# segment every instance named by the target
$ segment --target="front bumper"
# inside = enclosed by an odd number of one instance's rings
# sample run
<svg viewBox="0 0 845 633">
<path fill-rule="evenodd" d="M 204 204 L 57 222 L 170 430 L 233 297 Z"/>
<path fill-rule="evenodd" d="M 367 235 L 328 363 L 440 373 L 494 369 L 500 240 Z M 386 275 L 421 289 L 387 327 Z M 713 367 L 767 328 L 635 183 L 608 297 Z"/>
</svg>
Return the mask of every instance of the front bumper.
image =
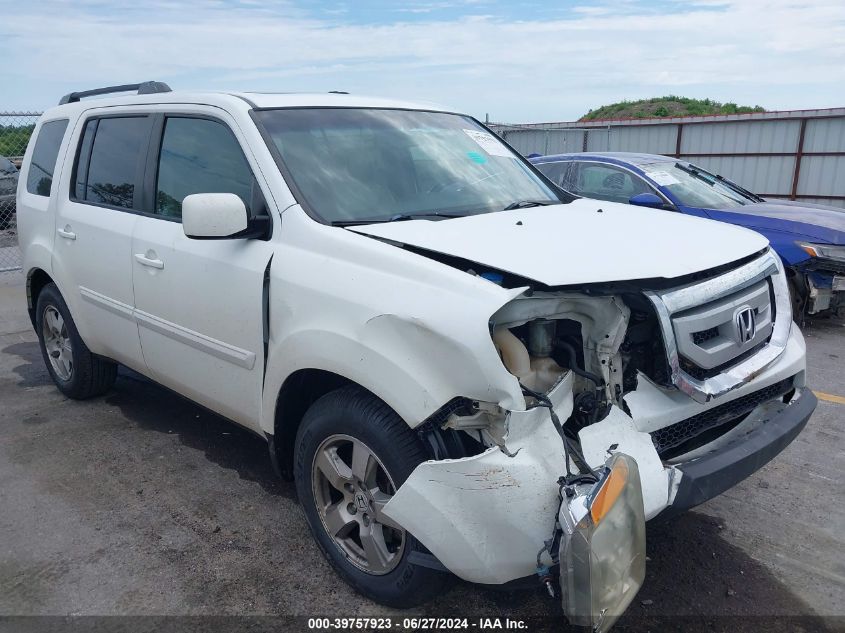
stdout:
<svg viewBox="0 0 845 633">
<path fill-rule="evenodd" d="M 593 468 L 604 466 L 610 448 L 635 458 L 639 469 L 646 521 L 657 516 L 670 507 L 677 511 L 694 505 L 727 489 L 770 460 L 799 433 L 816 404 L 811 392 L 804 389 L 805 348 L 799 329 L 793 328 L 784 353 L 755 377 L 725 396 L 701 405 L 679 391 L 661 389 L 642 378 L 636 391 L 625 397 L 631 416 L 614 406 L 606 419 L 583 429 L 579 435 L 584 456 Z M 411 532 L 451 572 L 469 582 L 499 585 L 535 574 L 536 553 L 553 534 L 560 502 L 557 480 L 565 471 L 563 449 L 545 408 L 509 413 L 508 456 L 497 447 L 467 458 L 425 461 L 417 467 L 384 508 L 385 515 Z M 749 419 L 715 441 L 670 463 L 661 462 L 648 433 L 788 378 L 793 379 L 800 398 L 749 414 Z M 572 412 L 572 374 L 568 374 L 549 394 L 559 418 L 566 420 Z"/>
<path fill-rule="evenodd" d="M 672 504 L 658 516 L 667 517 L 694 507 L 722 493 L 754 473 L 782 451 L 803 429 L 816 407 L 817 400 L 811 389 L 804 389 L 790 404 L 747 435 L 707 455 L 675 466 L 682 476 Z"/>
<path fill-rule="evenodd" d="M 845 265 L 842 265 L 842 270 L 830 271 L 817 270 L 808 272 L 806 278 L 808 289 L 808 304 L 806 309 L 809 314 L 816 314 L 831 309 L 836 309 L 845 305 Z"/>
</svg>

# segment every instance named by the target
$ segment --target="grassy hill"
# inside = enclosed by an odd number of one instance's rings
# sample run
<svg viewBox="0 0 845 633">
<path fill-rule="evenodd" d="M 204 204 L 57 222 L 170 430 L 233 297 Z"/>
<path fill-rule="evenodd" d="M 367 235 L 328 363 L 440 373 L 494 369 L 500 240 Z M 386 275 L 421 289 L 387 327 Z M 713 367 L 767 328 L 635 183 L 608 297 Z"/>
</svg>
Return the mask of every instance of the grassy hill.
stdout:
<svg viewBox="0 0 845 633">
<path fill-rule="evenodd" d="M 601 119 L 617 119 L 659 117 L 696 116 L 714 114 L 734 114 L 767 111 L 760 106 L 739 106 L 735 103 L 722 103 L 708 99 L 694 99 L 671 95 L 663 97 L 633 101 L 622 101 L 591 110 L 579 120 L 586 121 Z"/>
</svg>

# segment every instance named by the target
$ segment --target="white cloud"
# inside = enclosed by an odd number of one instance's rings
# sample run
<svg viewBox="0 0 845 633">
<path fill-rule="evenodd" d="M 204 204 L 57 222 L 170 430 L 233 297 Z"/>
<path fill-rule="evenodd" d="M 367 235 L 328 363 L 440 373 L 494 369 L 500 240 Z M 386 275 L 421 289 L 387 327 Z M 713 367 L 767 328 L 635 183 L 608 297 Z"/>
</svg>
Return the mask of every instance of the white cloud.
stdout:
<svg viewBox="0 0 845 633">
<path fill-rule="evenodd" d="M 825 0 L 804 4 L 786 0 L 743 0 L 681 4 L 674 13 L 639 12 L 636 4 L 612 2 L 594 4 L 605 13 L 577 11 L 558 19 L 533 19 L 528 13 L 518 23 L 490 17 L 469 17 L 442 23 L 425 16 L 401 17 L 391 24 L 348 24 L 335 14 L 319 20 L 290 5 L 271 8 L 249 1 L 232 4 L 194 0 L 157 0 L 138 9 L 123 3 L 89 0 L 77 2 L 20 3 L 5 9 L 0 28 L 0 84 L 11 108 L 36 108 L 52 104 L 63 91 L 149 78 L 167 81 L 176 87 L 272 90 L 344 90 L 442 102 L 482 117 L 488 111 L 494 119 L 516 121 L 573 119 L 595 106 L 620 99 L 678 93 L 776 108 L 845 106 L 845 4 L 840 0 Z"/>
</svg>

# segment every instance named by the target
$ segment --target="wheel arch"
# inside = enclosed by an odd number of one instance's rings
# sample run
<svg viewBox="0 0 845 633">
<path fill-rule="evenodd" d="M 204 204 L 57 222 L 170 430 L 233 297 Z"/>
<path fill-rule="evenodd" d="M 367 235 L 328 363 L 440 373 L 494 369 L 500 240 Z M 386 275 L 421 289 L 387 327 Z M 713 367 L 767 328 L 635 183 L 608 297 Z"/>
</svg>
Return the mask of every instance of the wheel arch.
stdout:
<svg viewBox="0 0 845 633">
<path fill-rule="evenodd" d="M 296 370 L 286 378 L 278 393 L 273 422 L 273 435 L 267 434 L 273 467 L 279 475 L 286 479 L 293 479 L 293 461 L 296 436 L 304 415 L 317 400 L 328 393 L 347 385 L 354 385 L 376 397 L 372 392 L 353 380 L 328 370 L 313 368 Z"/>
<path fill-rule="evenodd" d="M 40 268 L 34 268 L 28 271 L 26 281 L 27 307 L 28 313 L 33 327 L 36 327 L 36 308 L 39 295 L 45 286 L 51 283 L 55 283 L 51 276 L 47 272 Z"/>
</svg>

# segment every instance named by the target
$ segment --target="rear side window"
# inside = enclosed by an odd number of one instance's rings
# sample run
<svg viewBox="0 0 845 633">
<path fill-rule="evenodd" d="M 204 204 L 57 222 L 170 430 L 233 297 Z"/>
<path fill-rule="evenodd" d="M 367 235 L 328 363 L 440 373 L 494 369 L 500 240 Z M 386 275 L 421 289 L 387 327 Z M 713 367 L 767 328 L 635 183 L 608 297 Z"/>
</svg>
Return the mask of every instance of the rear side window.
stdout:
<svg viewBox="0 0 845 633">
<path fill-rule="evenodd" d="M 240 147 L 231 130 L 220 122 L 199 118 L 167 117 L 159 157 L 155 204 L 155 214 L 173 218 L 181 218 L 182 202 L 187 195 L 198 193 L 232 193 L 240 197 L 250 213 L 253 178 L 252 173 Z"/>
<path fill-rule="evenodd" d="M 112 117 L 88 120 L 81 140 L 75 183 L 75 199 L 120 208 L 134 208 L 135 185 L 138 180 L 142 152 L 146 152 L 149 135 L 149 122 L 147 117 Z"/>
<path fill-rule="evenodd" d="M 59 149 L 68 123 L 67 119 L 45 122 L 41 127 L 34 148 L 27 176 L 27 191 L 32 194 L 49 197 Z"/>
</svg>

